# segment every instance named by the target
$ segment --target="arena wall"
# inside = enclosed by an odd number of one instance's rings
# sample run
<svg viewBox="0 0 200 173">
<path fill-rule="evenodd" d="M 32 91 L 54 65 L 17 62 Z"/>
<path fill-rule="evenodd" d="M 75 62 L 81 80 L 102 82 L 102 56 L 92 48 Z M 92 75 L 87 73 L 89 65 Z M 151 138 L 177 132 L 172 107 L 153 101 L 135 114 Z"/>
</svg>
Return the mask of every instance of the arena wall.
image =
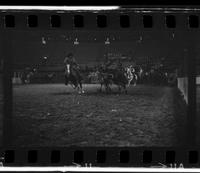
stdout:
<svg viewBox="0 0 200 173">
<path fill-rule="evenodd" d="M 187 104 L 188 102 L 188 77 L 178 77 L 178 87 L 181 92 L 183 95 L 184 99 L 186 102 Z"/>
<path fill-rule="evenodd" d="M 187 104 L 188 102 L 188 78 L 186 77 L 178 77 L 178 87 L 179 89 L 182 93 Z M 197 76 L 196 79 L 196 84 L 199 85 L 200 85 L 200 76 Z"/>
<path fill-rule="evenodd" d="M 200 76 L 197 76 L 196 79 L 196 84 L 199 85 L 200 85 Z"/>
</svg>

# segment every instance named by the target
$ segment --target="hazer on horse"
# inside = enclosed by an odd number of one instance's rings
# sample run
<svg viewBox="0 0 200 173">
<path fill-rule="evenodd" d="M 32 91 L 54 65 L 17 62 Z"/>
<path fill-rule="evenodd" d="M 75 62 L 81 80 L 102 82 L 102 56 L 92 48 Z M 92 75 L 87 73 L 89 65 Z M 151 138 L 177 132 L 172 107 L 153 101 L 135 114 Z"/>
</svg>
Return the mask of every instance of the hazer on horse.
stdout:
<svg viewBox="0 0 200 173">
<path fill-rule="evenodd" d="M 82 76 L 81 76 L 79 71 L 79 67 L 72 53 L 69 53 L 65 59 L 64 60 L 65 79 L 65 85 L 68 85 L 70 83 L 74 89 L 77 89 L 79 93 L 84 93 L 83 89 L 82 88 Z"/>
<path fill-rule="evenodd" d="M 136 86 L 136 83 L 138 79 L 138 77 L 136 73 L 135 68 L 134 69 L 132 65 L 130 65 L 130 66 L 125 68 L 125 72 L 127 73 L 125 73 L 127 77 L 128 81 L 128 85 L 127 86 L 129 87 L 133 79 L 134 83 L 134 86 Z"/>
</svg>

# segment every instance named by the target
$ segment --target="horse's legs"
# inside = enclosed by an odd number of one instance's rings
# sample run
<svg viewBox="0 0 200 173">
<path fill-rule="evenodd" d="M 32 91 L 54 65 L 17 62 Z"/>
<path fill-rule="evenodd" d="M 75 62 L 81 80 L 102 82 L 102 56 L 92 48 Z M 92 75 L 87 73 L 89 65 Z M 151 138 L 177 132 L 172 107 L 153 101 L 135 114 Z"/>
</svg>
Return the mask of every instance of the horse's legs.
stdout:
<svg viewBox="0 0 200 173">
<path fill-rule="evenodd" d="M 128 88 L 130 86 L 131 80 L 128 80 Z"/>
<path fill-rule="evenodd" d="M 118 90 L 120 94 L 121 92 L 121 87 L 122 86 L 118 85 Z"/>
<path fill-rule="evenodd" d="M 100 83 L 100 92 L 102 92 L 102 89 L 103 85 L 104 84 Z"/>
<path fill-rule="evenodd" d="M 84 93 L 84 91 L 82 87 L 82 82 L 79 82 L 80 90 L 81 88 L 81 93 Z"/>
<path fill-rule="evenodd" d="M 109 92 L 109 88 L 108 84 L 105 84 L 105 89 L 107 94 Z"/>
<path fill-rule="evenodd" d="M 68 85 L 68 78 L 66 74 L 65 77 L 65 85 Z"/>
<path fill-rule="evenodd" d="M 112 91 L 111 88 L 109 84 L 107 84 L 107 92 L 111 92 Z"/>
<path fill-rule="evenodd" d="M 136 80 L 134 80 L 134 86 L 136 86 Z"/>
<path fill-rule="evenodd" d="M 78 83 L 77 82 L 73 82 L 75 83 L 71 84 L 73 88 L 77 90 L 79 92 L 80 89 Z"/>
<path fill-rule="evenodd" d="M 108 85 L 109 92 L 112 92 L 110 85 Z"/>
<path fill-rule="evenodd" d="M 135 87 L 137 85 L 138 77 L 139 76 L 135 75 Z"/>
<path fill-rule="evenodd" d="M 81 94 L 82 93 L 82 89 L 78 83 L 76 87 L 78 93 Z"/>
<path fill-rule="evenodd" d="M 123 86 L 125 93 L 126 94 L 127 94 L 127 90 L 126 85 L 125 83 Z"/>
<path fill-rule="evenodd" d="M 72 84 L 70 84 L 74 90 L 75 88 L 76 90 L 76 86 Z"/>
</svg>

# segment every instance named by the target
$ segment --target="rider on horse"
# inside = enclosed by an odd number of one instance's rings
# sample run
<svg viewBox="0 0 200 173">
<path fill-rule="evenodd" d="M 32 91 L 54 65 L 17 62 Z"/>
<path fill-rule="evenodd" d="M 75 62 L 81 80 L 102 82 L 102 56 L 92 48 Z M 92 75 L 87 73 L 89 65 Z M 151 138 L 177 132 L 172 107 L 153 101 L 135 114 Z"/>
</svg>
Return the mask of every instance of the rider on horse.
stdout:
<svg viewBox="0 0 200 173">
<path fill-rule="evenodd" d="M 74 58 L 72 53 L 69 53 L 65 59 L 64 58 L 64 62 L 65 66 L 67 64 L 69 64 L 73 67 L 77 68 L 78 66 L 77 62 L 76 62 L 75 58 Z"/>
<path fill-rule="evenodd" d="M 76 61 L 72 53 L 69 53 L 65 59 L 64 60 L 65 69 L 68 63 L 70 65 L 72 70 L 74 70 L 74 71 L 79 78 L 79 79 L 83 79 L 82 78 L 79 71 L 79 66 Z"/>
</svg>

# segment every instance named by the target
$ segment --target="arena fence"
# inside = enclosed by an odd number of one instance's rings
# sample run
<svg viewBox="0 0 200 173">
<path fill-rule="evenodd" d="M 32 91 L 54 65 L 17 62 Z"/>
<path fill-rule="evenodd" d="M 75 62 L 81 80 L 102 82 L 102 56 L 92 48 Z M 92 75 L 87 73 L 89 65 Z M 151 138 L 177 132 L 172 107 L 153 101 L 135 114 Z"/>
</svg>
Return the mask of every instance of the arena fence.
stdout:
<svg viewBox="0 0 200 173">
<path fill-rule="evenodd" d="M 183 95 L 186 102 L 187 104 L 188 102 L 188 78 L 186 77 L 178 77 L 178 87 L 181 92 Z M 196 85 L 200 85 L 200 76 L 197 76 L 196 79 Z"/>
<path fill-rule="evenodd" d="M 187 104 L 188 102 L 188 77 L 178 77 L 178 87 L 181 92 L 183 95 L 184 99 L 186 102 Z"/>
<path fill-rule="evenodd" d="M 196 79 L 196 84 L 199 85 L 200 85 L 200 76 L 197 76 Z"/>
<path fill-rule="evenodd" d="M 14 74 L 12 78 L 12 83 L 15 84 L 22 84 L 22 73 L 20 72 L 14 72 Z"/>
</svg>

